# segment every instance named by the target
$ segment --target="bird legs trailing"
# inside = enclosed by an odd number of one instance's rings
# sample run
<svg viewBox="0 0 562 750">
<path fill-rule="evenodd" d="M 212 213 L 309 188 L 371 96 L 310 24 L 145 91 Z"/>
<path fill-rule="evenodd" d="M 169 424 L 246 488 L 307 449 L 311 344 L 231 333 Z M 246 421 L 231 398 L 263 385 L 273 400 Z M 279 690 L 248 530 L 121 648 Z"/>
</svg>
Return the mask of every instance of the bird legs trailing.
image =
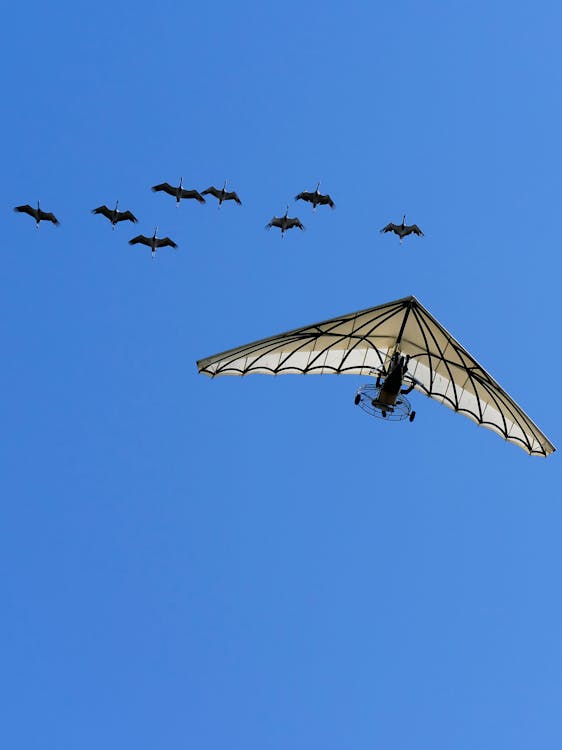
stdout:
<svg viewBox="0 0 562 750">
<path fill-rule="evenodd" d="M 156 239 L 158 230 L 158 226 L 155 226 L 155 227 L 152 239 L 151 248 L 151 257 L 153 261 L 155 258 L 157 245 L 156 244 Z"/>
</svg>

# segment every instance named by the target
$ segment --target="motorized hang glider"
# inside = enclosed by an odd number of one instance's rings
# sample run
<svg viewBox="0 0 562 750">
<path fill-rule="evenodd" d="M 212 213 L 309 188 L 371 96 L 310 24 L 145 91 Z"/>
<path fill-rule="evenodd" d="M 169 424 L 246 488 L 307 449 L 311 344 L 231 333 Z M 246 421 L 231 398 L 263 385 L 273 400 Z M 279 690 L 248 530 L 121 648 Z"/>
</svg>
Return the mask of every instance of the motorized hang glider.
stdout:
<svg viewBox="0 0 562 750">
<path fill-rule="evenodd" d="M 357 391 L 355 402 L 378 416 L 413 419 L 409 404 L 401 394 L 401 384 L 409 385 L 406 392 L 414 388 L 519 446 L 532 455 L 547 456 L 555 450 L 554 446 L 517 404 L 477 362 L 414 297 L 410 296 L 374 307 L 328 320 L 244 345 L 198 361 L 198 371 L 213 377 L 221 375 L 274 374 L 338 374 L 375 375 L 378 383 L 364 386 Z M 382 393 L 397 367 L 400 375 L 394 403 Z"/>
</svg>

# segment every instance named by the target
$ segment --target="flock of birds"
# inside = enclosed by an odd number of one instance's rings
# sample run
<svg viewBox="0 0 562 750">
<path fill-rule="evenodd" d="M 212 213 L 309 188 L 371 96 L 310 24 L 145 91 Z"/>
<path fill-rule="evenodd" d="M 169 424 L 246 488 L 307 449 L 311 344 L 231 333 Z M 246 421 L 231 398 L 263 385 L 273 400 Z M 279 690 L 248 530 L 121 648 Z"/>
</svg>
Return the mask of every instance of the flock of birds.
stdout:
<svg viewBox="0 0 562 750">
<path fill-rule="evenodd" d="M 236 192 L 226 190 L 226 180 L 221 189 L 212 186 L 200 192 L 195 189 L 183 189 L 183 178 L 180 177 L 179 185 L 175 187 L 166 182 L 152 186 L 152 192 L 163 192 L 173 197 L 178 207 L 181 200 L 195 199 L 200 203 L 206 203 L 205 195 L 210 195 L 217 199 L 219 208 L 225 201 L 233 201 L 239 205 L 243 205 Z M 127 221 L 138 224 L 138 220 L 130 210 L 119 211 L 119 200 L 112 210 L 104 204 L 92 210 L 92 214 L 98 214 L 108 218 L 114 230 L 118 222 Z M 169 237 L 158 238 L 156 226 L 152 236 L 138 235 L 129 241 L 130 245 L 141 244 L 150 247 L 153 256 L 158 248 L 169 246 L 176 249 L 178 245 Z M 330 195 L 319 193 L 320 181 L 313 192 L 304 191 L 295 196 L 296 200 L 311 203 L 314 211 L 318 206 L 327 205 L 334 210 L 335 204 Z M 58 226 L 60 223 L 54 213 L 42 211 L 38 200 L 36 209 L 28 204 L 16 206 L 13 211 L 27 214 L 35 219 L 37 229 L 42 221 L 48 221 Z M 284 216 L 274 216 L 266 226 L 267 230 L 273 227 L 280 228 L 282 238 L 285 232 L 293 228 L 306 229 L 298 217 L 290 217 L 288 204 Z M 382 233 L 392 232 L 402 239 L 410 234 L 423 236 L 423 231 L 415 224 L 406 226 L 404 214 L 401 224 L 390 223 L 381 229 Z"/>
</svg>

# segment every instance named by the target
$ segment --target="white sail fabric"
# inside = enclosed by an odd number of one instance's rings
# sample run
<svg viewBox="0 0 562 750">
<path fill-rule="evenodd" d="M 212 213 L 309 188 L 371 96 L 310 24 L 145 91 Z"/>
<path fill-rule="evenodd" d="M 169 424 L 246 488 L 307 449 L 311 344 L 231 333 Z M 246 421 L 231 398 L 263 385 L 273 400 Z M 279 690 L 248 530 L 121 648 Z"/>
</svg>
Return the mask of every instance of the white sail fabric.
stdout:
<svg viewBox="0 0 562 750">
<path fill-rule="evenodd" d="M 258 374 L 320 374 L 324 373 L 373 375 L 386 365 L 394 350 L 411 357 L 408 372 L 416 381 L 415 388 L 519 446 L 532 455 L 548 455 L 555 450 L 554 446 L 522 410 L 476 361 L 438 322 L 415 298 L 411 296 L 375 307 L 328 320 L 235 348 L 199 361 L 197 365 L 200 372 L 212 376 Z"/>
</svg>

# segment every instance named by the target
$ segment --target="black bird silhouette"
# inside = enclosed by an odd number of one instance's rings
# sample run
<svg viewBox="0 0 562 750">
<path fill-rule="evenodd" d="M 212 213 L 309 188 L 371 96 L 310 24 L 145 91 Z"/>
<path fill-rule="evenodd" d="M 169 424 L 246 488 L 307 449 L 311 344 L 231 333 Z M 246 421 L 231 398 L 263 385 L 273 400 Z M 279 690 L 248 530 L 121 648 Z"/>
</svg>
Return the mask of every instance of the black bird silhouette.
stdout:
<svg viewBox="0 0 562 750">
<path fill-rule="evenodd" d="M 217 198 L 220 206 L 223 201 L 234 200 L 238 205 L 242 205 L 241 201 L 235 191 L 226 191 L 226 187 L 227 181 L 225 180 L 224 184 L 222 189 L 220 190 L 213 186 L 211 186 L 202 192 L 202 195 L 210 194 Z"/>
<path fill-rule="evenodd" d="M 36 222 L 36 228 L 38 228 L 41 221 L 49 221 L 58 226 L 60 223 L 53 213 L 40 210 L 40 202 L 38 200 L 36 209 L 28 204 L 15 207 L 13 211 L 20 213 L 25 213 L 33 217 Z"/>
<path fill-rule="evenodd" d="M 111 210 L 105 205 L 100 206 L 92 210 L 92 214 L 100 214 L 109 219 L 112 225 L 112 229 L 115 229 L 115 226 L 118 222 L 127 220 L 133 223 L 138 223 L 137 219 L 129 210 L 121 212 L 118 209 L 119 201 L 116 201 L 115 209 Z"/>
<path fill-rule="evenodd" d="M 399 226 L 391 222 L 379 231 L 382 233 L 393 232 L 398 235 L 400 239 L 400 243 L 402 243 L 402 239 L 406 236 L 413 233 L 419 236 L 424 236 L 424 234 L 416 224 L 410 225 L 405 225 L 405 216 L 404 214 L 402 222 Z"/>
<path fill-rule="evenodd" d="M 318 205 L 329 205 L 332 209 L 335 208 L 335 204 L 329 194 L 324 195 L 319 193 L 319 187 L 320 183 L 318 181 L 315 192 L 310 192 L 304 191 L 295 196 L 295 200 L 301 200 L 312 203 L 314 211 Z"/>
<path fill-rule="evenodd" d="M 147 237 L 143 235 L 139 235 L 129 240 L 129 245 L 142 244 L 151 248 L 153 258 L 157 249 L 161 247 L 169 246 L 173 248 L 177 248 L 177 244 L 168 237 L 161 238 L 157 238 L 156 233 L 157 235 L 158 226 L 156 226 L 152 237 Z"/>
<path fill-rule="evenodd" d="M 277 227 L 281 229 L 282 238 L 286 230 L 296 227 L 304 231 L 305 227 L 297 217 L 291 218 L 288 217 L 288 205 L 284 216 L 280 217 L 273 217 L 271 221 L 266 225 L 266 229 L 270 229 L 272 227 Z"/>
<path fill-rule="evenodd" d="M 201 203 L 206 203 L 205 198 L 196 190 L 185 190 L 182 186 L 184 178 L 180 177 L 179 185 L 175 188 L 166 182 L 154 186 L 150 189 L 155 192 L 163 191 L 176 198 L 176 208 L 179 204 L 181 199 L 195 199 Z"/>
</svg>

